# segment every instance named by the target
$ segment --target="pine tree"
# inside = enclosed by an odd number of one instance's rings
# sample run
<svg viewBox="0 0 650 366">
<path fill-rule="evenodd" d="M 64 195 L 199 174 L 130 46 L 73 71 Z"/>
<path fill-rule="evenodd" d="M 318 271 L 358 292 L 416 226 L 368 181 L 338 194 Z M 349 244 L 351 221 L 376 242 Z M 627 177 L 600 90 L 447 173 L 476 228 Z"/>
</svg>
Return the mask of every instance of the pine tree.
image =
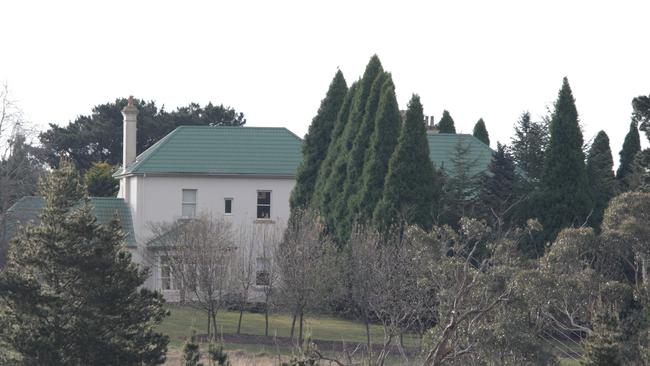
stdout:
<svg viewBox="0 0 650 366">
<path fill-rule="evenodd" d="M 338 227 L 337 214 L 336 210 L 341 201 L 343 195 L 342 188 L 345 183 L 347 175 L 347 169 L 353 144 L 363 119 L 373 82 L 383 71 L 381 63 L 378 57 L 374 55 L 369 62 L 365 69 L 364 74 L 355 93 L 349 114 L 348 120 L 340 137 L 337 156 L 332 166 L 332 170 L 324 186 L 324 196 L 327 200 L 321 201 L 325 209 L 320 213 L 324 214 L 330 229 L 334 231 L 335 235 Z"/>
<path fill-rule="evenodd" d="M 426 229 L 430 228 L 433 222 L 432 212 L 434 203 L 436 199 L 436 186 L 434 166 L 430 159 L 426 129 L 423 122 L 423 111 L 419 96 L 413 95 L 407 109 L 405 121 L 402 125 L 397 145 L 390 159 L 388 172 L 385 181 L 382 200 L 378 204 L 374 213 L 374 220 L 381 230 L 385 230 L 403 220 L 408 224 L 418 225 Z"/>
<path fill-rule="evenodd" d="M 98 163 L 95 163 L 88 169 L 84 175 L 84 179 L 89 195 L 95 197 L 115 197 L 119 190 L 119 181 L 112 176 L 115 170 L 113 166 L 105 162 Z"/>
<path fill-rule="evenodd" d="M 614 196 L 616 186 L 616 182 L 613 171 L 613 160 L 609 143 L 609 139 L 607 135 L 604 131 L 600 131 L 597 135 L 588 153 L 586 169 L 587 169 L 587 174 L 591 188 L 593 204 L 593 210 L 589 222 L 591 226 L 598 230 L 602 221 L 604 212 L 610 199 Z"/>
<path fill-rule="evenodd" d="M 388 170 L 389 161 L 396 147 L 401 124 L 400 113 L 395 93 L 395 88 L 392 80 L 389 76 L 383 85 L 378 110 L 376 114 L 374 130 L 371 137 L 370 146 L 364 165 L 360 189 L 356 196 L 351 199 L 349 209 L 358 214 L 357 219 L 362 222 L 371 219 L 376 206 L 382 197 L 385 178 Z"/>
<path fill-rule="evenodd" d="M 443 193 L 440 202 L 440 209 L 438 213 L 440 222 L 451 226 L 457 228 L 461 217 L 474 217 L 476 214 L 475 210 L 478 196 L 480 181 L 480 175 L 476 173 L 477 160 L 470 157 L 470 144 L 464 144 L 460 138 L 454 146 L 453 154 L 450 159 L 452 163 L 450 167 L 445 167 L 441 170 L 444 177 Z"/>
<path fill-rule="evenodd" d="M 5 320 L 12 325 L 4 330 L 11 347 L 21 355 L 26 365 L 156 365 L 164 362 L 168 338 L 155 330 L 167 313 L 162 295 L 139 288 L 148 276 L 147 272 L 131 261 L 131 256 L 124 246 L 125 235 L 116 219 L 105 225 L 97 224 L 85 195 L 85 188 L 71 162 L 62 161 L 60 169 L 54 171 L 39 187 L 46 203 L 41 215 L 39 225 L 28 225 L 21 230 L 11 244 L 7 266 L 0 274 L 0 292 L 7 308 Z"/>
<path fill-rule="evenodd" d="M 560 229 L 575 225 L 580 225 L 584 223 L 592 206 L 589 194 L 589 184 L 586 171 L 584 154 L 582 149 L 583 139 L 578 120 L 578 115 L 571 89 L 566 76 L 556 102 L 550 125 L 550 140 L 546 155 L 541 184 L 541 191 L 537 201 L 541 221 L 544 227 L 544 235 L 547 240 L 552 240 Z"/>
<path fill-rule="evenodd" d="M 594 329 L 585 342 L 585 351 L 583 365 L 588 366 L 618 366 L 623 365 L 621 341 L 621 333 L 618 319 L 608 311 L 606 312 L 603 311 L 595 317 L 593 325 Z"/>
<path fill-rule="evenodd" d="M 513 211 L 513 206 L 519 198 L 516 191 L 516 184 L 517 177 L 515 171 L 515 166 L 513 158 L 505 145 L 497 143 L 497 150 L 494 154 L 487 173 L 482 175 L 479 194 L 479 201 L 481 206 L 482 216 L 496 228 L 500 230 L 505 229 L 505 225 L 509 224 Z"/>
<path fill-rule="evenodd" d="M 302 148 L 303 160 L 298 169 L 296 176 L 296 184 L 292 192 L 290 202 L 291 208 L 308 206 L 313 194 L 317 177 L 321 164 L 325 159 L 338 114 L 343 104 L 348 88 L 342 72 L 338 70 L 330 84 L 325 97 L 322 101 L 317 114 L 313 119 L 306 136 Z"/>
<path fill-rule="evenodd" d="M 447 110 L 443 110 L 443 115 L 437 126 L 439 131 L 439 133 L 451 133 L 455 134 L 456 132 L 454 121 L 450 114 Z"/>
<path fill-rule="evenodd" d="M 629 190 L 630 186 L 629 178 L 633 172 L 633 165 L 636 154 L 641 150 L 640 138 L 637 126 L 637 122 L 633 120 L 630 124 L 630 128 L 628 133 L 625 138 L 622 149 L 620 152 L 620 163 L 616 175 L 621 191 L 625 191 Z"/>
<path fill-rule="evenodd" d="M 475 137 L 484 143 L 489 146 L 490 142 L 489 135 L 484 122 L 482 118 L 480 118 L 475 125 L 473 131 L 473 136 Z"/>
<path fill-rule="evenodd" d="M 541 179 L 544 162 L 544 154 L 547 147 L 549 137 L 548 126 L 543 122 L 537 122 L 531 121 L 529 112 L 524 112 L 515 125 L 515 135 L 512 139 L 511 147 L 513 158 L 516 164 L 526 175 L 527 179 L 534 181 L 538 181 Z"/>
</svg>

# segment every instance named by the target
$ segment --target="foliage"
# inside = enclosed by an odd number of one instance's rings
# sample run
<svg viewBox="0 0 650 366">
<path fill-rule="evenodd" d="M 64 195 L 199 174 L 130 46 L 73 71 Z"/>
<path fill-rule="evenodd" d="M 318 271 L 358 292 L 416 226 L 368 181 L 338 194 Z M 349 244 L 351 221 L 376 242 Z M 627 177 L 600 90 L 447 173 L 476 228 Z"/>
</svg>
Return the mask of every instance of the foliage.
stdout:
<svg viewBox="0 0 650 366">
<path fill-rule="evenodd" d="M 588 223 L 598 231 L 603 218 L 604 211 L 609 201 L 614 195 L 616 188 L 616 182 L 613 170 L 613 161 L 609 143 L 609 139 L 607 135 L 604 131 L 600 131 L 594 140 L 588 154 L 586 167 L 587 171 L 587 175 L 591 189 L 591 193 L 593 202 L 593 208 Z"/>
<path fill-rule="evenodd" d="M 591 208 L 591 199 L 589 193 L 589 184 L 585 164 L 585 158 L 582 148 L 583 140 L 574 99 L 567 78 L 564 78 L 551 120 L 550 129 L 550 139 L 546 155 L 541 183 L 541 191 L 536 201 L 540 218 L 544 228 L 546 240 L 552 240 L 561 228 L 577 225 L 582 225 L 587 217 Z"/>
<path fill-rule="evenodd" d="M 73 161 L 79 170 L 83 172 L 90 168 L 93 162 L 103 161 L 115 166 L 122 164 L 122 145 L 123 117 L 120 110 L 127 105 L 127 99 L 121 97 L 113 102 L 98 105 L 93 108 L 91 115 L 81 115 L 64 127 L 51 123 L 48 130 L 40 134 L 40 141 L 46 153 L 43 162 L 48 164 L 52 167 L 56 167 L 62 157 L 67 157 Z M 135 104 L 139 110 L 138 117 L 137 152 L 142 152 L 180 125 L 216 125 L 241 126 L 245 124 L 246 120 L 242 114 L 229 107 L 209 103 L 203 107 L 196 103 L 192 103 L 185 107 L 180 107 L 171 112 L 164 111 L 164 107 L 159 109 L 154 101 L 147 102 L 135 99 Z"/>
<path fill-rule="evenodd" d="M 381 201 L 377 204 L 374 214 L 374 221 L 380 227 L 385 230 L 398 223 L 401 218 L 409 225 L 418 225 L 424 228 L 431 228 L 433 221 L 433 205 L 436 200 L 438 192 L 434 168 L 429 156 L 429 149 L 425 127 L 423 123 L 423 111 L 419 96 L 413 95 L 409 103 L 405 121 L 402 126 L 396 147 L 390 159 Z"/>
<path fill-rule="evenodd" d="M 199 344 L 194 341 L 194 336 L 183 346 L 183 366 L 202 366 L 204 365 L 198 361 L 200 361 L 201 353 L 199 348 Z"/>
<path fill-rule="evenodd" d="M 470 158 L 470 145 L 458 140 L 454 147 L 452 158 L 451 156 L 452 166 L 443 168 L 444 179 L 443 190 L 438 210 L 438 222 L 457 228 L 461 217 L 474 217 L 476 214 L 477 201 L 481 176 L 475 173 L 475 168 L 478 160 Z"/>
<path fill-rule="evenodd" d="M 594 330 L 585 343 L 585 360 L 582 365 L 589 366 L 616 366 L 623 365 L 622 352 L 620 342 L 620 337 L 619 322 L 615 315 L 607 311 L 601 311 L 599 315 L 594 320 Z"/>
<path fill-rule="evenodd" d="M 451 133 L 455 134 L 456 132 L 454 121 L 450 114 L 447 110 L 444 110 L 441 119 L 438 124 L 437 126 L 439 134 L 440 133 Z"/>
<path fill-rule="evenodd" d="M 490 141 L 488 131 L 487 131 L 485 123 L 482 118 L 480 118 L 475 125 L 473 131 L 473 136 L 475 137 L 484 143 L 489 146 L 490 145 Z"/>
<path fill-rule="evenodd" d="M 216 362 L 217 365 L 222 366 L 230 366 L 231 364 L 228 359 L 228 355 L 224 350 L 223 343 L 216 344 L 212 343 L 209 346 L 208 354 L 211 359 Z"/>
<path fill-rule="evenodd" d="M 296 184 L 292 193 L 290 201 L 291 207 L 308 207 L 314 192 L 316 179 L 321 165 L 326 156 L 328 148 L 335 125 L 337 115 L 344 101 L 348 88 L 342 72 L 338 70 L 330 85 L 325 97 L 322 101 L 317 114 L 313 119 L 306 136 L 302 148 L 303 160 L 300 165 L 296 174 Z"/>
<path fill-rule="evenodd" d="M 522 170 L 528 179 L 534 181 L 541 179 L 544 162 L 544 154 L 548 144 L 549 136 L 548 126 L 544 121 L 540 122 L 531 121 L 530 113 L 524 111 L 515 125 L 515 133 L 511 143 L 511 147 L 513 158 L 518 168 Z"/>
<path fill-rule="evenodd" d="M 7 308 L 5 319 L 10 325 L 2 330 L 1 336 L 22 358 L 25 364 L 69 365 L 74 364 L 113 365 L 152 365 L 164 362 L 168 339 L 154 330 L 167 314 L 162 296 L 140 288 L 149 274 L 131 261 L 131 256 L 124 246 L 124 234 L 117 219 L 105 225 L 99 225 L 91 213 L 84 187 L 71 162 L 63 161 L 60 169 L 54 171 L 41 183 L 40 190 L 46 201 L 39 225 L 28 225 L 22 228 L 11 244 L 7 266 L 0 275 L 1 304 Z"/>
<path fill-rule="evenodd" d="M 639 133 L 637 127 L 637 122 L 633 120 L 630 124 L 630 128 L 628 133 L 625 138 L 623 146 L 620 152 L 620 161 L 616 176 L 621 190 L 626 192 L 630 187 L 630 179 L 633 172 L 633 163 L 636 155 L 641 149 Z"/>
<path fill-rule="evenodd" d="M 93 163 L 92 167 L 85 172 L 84 180 L 89 196 L 96 197 L 114 197 L 119 190 L 119 181 L 112 176 L 116 168 L 105 162 L 100 162 L 98 163 Z"/>
</svg>

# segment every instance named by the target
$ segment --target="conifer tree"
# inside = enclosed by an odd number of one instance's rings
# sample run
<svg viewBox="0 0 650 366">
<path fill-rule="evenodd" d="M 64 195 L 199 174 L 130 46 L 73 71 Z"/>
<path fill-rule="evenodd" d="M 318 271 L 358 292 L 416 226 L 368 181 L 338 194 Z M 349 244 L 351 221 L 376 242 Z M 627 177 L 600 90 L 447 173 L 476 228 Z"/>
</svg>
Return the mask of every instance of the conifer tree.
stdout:
<svg viewBox="0 0 650 366">
<path fill-rule="evenodd" d="M 524 112 L 515 125 L 515 135 L 512 139 L 511 147 L 513 158 L 516 164 L 526 175 L 527 179 L 534 181 L 538 181 L 541 179 L 544 162 L 544 154 L 547 147 L 549 137 L 548 126 L 543 122 L 537 122 L 531 121 L 530 112 Z"/>
<path fill-rule="evenodd" d="M 456 133 L 455 124 L 454 126 L 454 121 L 450 114 L 447 110 L 443 110 L 443 115 L 440 120 L 437 127 L 438 127 L 439 133 Z"/>
<path fill-rule="evenodd" d="M 85 195 L 85 187 L 70 161 L 62 161 L 60 169 L 56 170 L 41 184 L 40 191 L 45 199 L 45 206 L 40 217 L 40 225 L 28 225 L 21 230 L 11 244 L 7 266 L 0 274 L 0 288 L 6 319 L 12 325 L 3 331 L 9 344 L 23 359 L 25 365 L 156 365 L 164 362 L 168 338 L 155 330 L 167 313 L 162 295 L 139 288 L 148 276 L 146 270 L 142 270 L 133 262 L 124 244 L 125 235 L 116 219 L 105 225 L 98 225 Z"/>
<path fill-rule="evenodd" d="M 325 159 L 338 114 L 343 104 L 348 88 L 342 72 L 338 70 L 329 86 L 328 90 L 325 97 L 321 102 L 317 115 L 313 119 L 302 146 L 302 150 L 303 160 L 298 169 L 296 176 L 296 184 L 292 192 L 290 202 L 291 208 L 308 206 L 313 194 L 317 177 L 321 164 Z"/>
<path fill-rule="evenodd" d="M 637 122 L 633 120 L 630 124 L 630 128 L 628 133 L 625 138 L 622 149 L 620 152 L 620 163 L 616 175 L 621 191 L 627 191 L 630 187 L 629 179 L 633 172 L 633 167 L 636 154 L 641 150 L 639 131 L 637 127 Z"/>
<path fill-rule="evenodd" d="M 546 155 L 541 184 L 541 191 L 537 201 L 541 221 L 544 227 L 544 237 L 548 240 L 553 240 L 560 229 L 576 225 L 582 225 L 587 217 L 592 206 L 585 164 L 585 157 L 582 149 L 583 138 L 578 119 L 578 115 L 571 89 L 567 78 L 565 77 L 556 102 L 550 125 L 550 140 Z"/>
<path fill-rule="evenodd" d="M 370 147 L 364 164 L 360 190 L 350 201 L 350 212 L 356 212 L 358 221 L 365 222 L 372 218 L 375 207 L 382 197 L 385 178 L 388 170 L 389 161 L 396 147 L 401 124 L 401 120 L 399 108 L 392 80 L 389 76 L 383 84 L 378 110 L 376 114 L 374 130 L 371 137 Z"/>
<path fill-rule="evenodd" d="M 481 206 L 482 216 L 486 218 L 492 225 L 491 226 L 501 230 L 509 223 L 513 213 L 513 206 L 519 199 L 516 188 L 516 180 L 515 165 L 512 156 L 505 145 L 497 143 L 497 150 L 493 156 L 488 169 L 488 173 L 482 175 L 479 194 L 479 202 Z"/>
<path fill-rule="evenodd" d="M 608 311 L 608 312 L 601 311 L 594 319 L 594 329 L 585 342 L 585 350 L 583 366 L 619 366 L 623 365 L 622 349 L 621 344 L 621 333 L 618 319 Z"/>
<path fill-rule="evenodd" d="M 373 83 L 379 74 L 384 73 L 380 60 L 375 54 L 370 60 L 364 72 L 364 74 L 355 93 L 349 114 L 348 120 L 340 137 L 337 156 L 332 166 L 332 170 L 324 186 L 324 197 L 328 197 L 322 201 L 324 208 L 321 212 L 325 217 L 330 229 L 334 230 L 335 234 L 338 226 L 336 211 L 337 206 L 339 205 L 343 195 L 342 190 L 346 180 L 348 163 L 355 138 L 363 119 L 367 103 Z"/>
<path fill-rule="evenodd" d="M 591 226 L 598 230 L 603 218 L 604 211 L 607 207 L 609 201 L 614 195 L 616 186 L 616 182 L 613 171 L 613 160 L 609 143 L 609 139 L 607 135 L 604 131 L 600 131 L 597 135 L 589 151 L 587 159 L 587 173 L 592 194 L 593 208 L 589 222 Z"/>
<path fill-rule="evenodd" d="M 452 163 L 451 166 L 445 167 L 441 170 L 444 177 L 443 193 L 440 201 L 438 213 L 438 221 L 456 228 L 458 227 L 459 221 L 462 217 L 475 217 L 478 196 L 480 184 L 480 174 L 476 174 L 477 159 L 470 156 L 471 145 L 463 143 L 461 139 L 458 139 L 450 159 Z"/>
<path fill-rule="evenodd" d="M 381 230 L 386 230 L 403 219 L 407 224 L 418 225 L 426 229 L 430 228 L 433 223 L 432 211 L 434 202 L 436 198 L 436 186 L 434 166 L 430 159 L 426 130 L 423 121 L 423 109 L 418 95 L 413 95 L 409 103 L 405 121 L 402 125 L 398 142 L 389 162 L 389 167 L 385 182 L 382 199 L 378 204 L 375 210 L 373 219 Z"/>
<path fill-rule="evenodd" d="M 489 135 L 484 122 L 482 118 L 480 118 L 475 125 L 473 131 L 473 136 L 475 137 L 484 143 L 489 146 L 490 142 Z"/>
</svg>

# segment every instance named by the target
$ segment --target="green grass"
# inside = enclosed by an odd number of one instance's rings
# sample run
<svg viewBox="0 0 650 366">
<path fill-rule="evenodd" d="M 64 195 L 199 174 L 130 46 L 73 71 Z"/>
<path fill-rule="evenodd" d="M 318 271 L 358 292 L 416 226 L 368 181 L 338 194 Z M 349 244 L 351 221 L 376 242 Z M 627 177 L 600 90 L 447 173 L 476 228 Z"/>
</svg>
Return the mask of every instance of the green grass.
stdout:
<svg viewBox="0 0 650 366">
<path fill-rule="evenodd" d="M 305 320 L 305 334 L 309 334 L 313 339 L 359 343 L 365 343 L 366 339 L 365 326 L 361 323 L 328 316 L 307 316 Z M 202 334 L 206 333 L 207 325 L 207 318 L 204 312 L 186 306 L 166 305 L 172 314 L 160 325 L 160 330 L 171 338 L 173 345 L 182 344 L 183 340 L 192 334 L 193 330 Z M 269 336 L 290 337 L 292 317 L 287 314 L 271 314 L 269 318 Z M 264 314 L 244 313 L 241 334 L 264 335 L 264 329 L 265 325 Z M 219 332 L 227 333 L 236 333 L 237 324 L 239 313 L 230 311 L 220 311 L 217 320 Z M 372 343 L 379 343 L 383 341 L 383 331 L 381 325 L 370 325 Z M 417 345 L 417 338 L 408 336 L 404 340 L 406 345 Z"/>
</svg>

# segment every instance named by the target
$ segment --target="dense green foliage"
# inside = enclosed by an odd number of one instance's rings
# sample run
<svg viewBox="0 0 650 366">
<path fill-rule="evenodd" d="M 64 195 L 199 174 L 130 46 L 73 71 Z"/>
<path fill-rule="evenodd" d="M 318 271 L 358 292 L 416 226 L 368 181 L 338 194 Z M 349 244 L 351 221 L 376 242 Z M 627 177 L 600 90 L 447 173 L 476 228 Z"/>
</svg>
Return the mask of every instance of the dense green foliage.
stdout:
<svg viewBox="0 0 650 366">
<path fill-rule="evenodd" d="M 489 146 L 490 144 L 490 140 L 488 132 L 485 123 L 482 118 L 480 118 L 475 125 L 473 131 L 473 136 L 475 137 L 484 143 Z"/>
<path fill-rule="evenodd" d="M 583 139 L 574 98 L 567 78 L 564 78 L 550 123 L 550 140 L 546 152 L 541 184 L 541 190 L 536 202 L 540 218 L 545 230 L 545 236 L 547 240 L 552 240 L 561 228 L 577 225 L 583 225 L 591 209 L 591 203 L 589 185 L 585 164 L 585 157 L 582 149 Z"/>
<path fill-rule="evenodd" d="M 454 147 L 453 154 L 451 157 L 452 166 L 443 168 L 440 176 L 444 181 L 442 194 L 437 212 L 437 221 L 451 226 L 457 228 L 459 224 L 461 217 L 475 217 L 477 213 L 476 209 L 480 179 L 480 175 L 475 172 L 477 161 L 470 156 L 470 145 L 466 144 L 459 140 Z"/>
<path fill-rule="evenodd" d="M 491 225 L 489 226 L 499 229 L 506 229 L 511 222 L 514 209 L 520 198 L 517 189 L 517 176 L 515 170 L 515 164 L 512 156 L 505 145 L 497 143 L 497 150 L 493 157 L 488 170 L 481 178 L 479 196 L 479 208 L 481 216 L 485 218 Z"/>
<path fill-rule="evenodd" d="M 585 343 L 585 352 L 583 365 L 588 366 L 619 366 L 623 365 L 623 360 L 621 356 L 622 351 L 620 343 L 620 334 L 618 321 L 611 312 L 603 312 L 595 317 L 594 322 L 594 329 L 592 333 Z"/>
<path fill-rule="evenodd" d="M 443 115 L 437 126 L 439 133 L 456 133 L 455 124 L 454 126 L 454 121 L 450 114 L 447 110 L 443 110 Z"/>
<path fill-rule="evenodd" d="M 99 163 L 93 163 L 90 169 L 88 169 L 84 175 L 84 181 L 89 196 L 94 197 L 114 197 L 119 190 L 119 181 L 111 175 L 115 172 L 115 168 L 106 162 L 101 162 Z"/>
<path fill-rule="evenodd" d="M 54 171 L 41 185 L 40 194 L 44 196 L 46 204 L 40 217 L 40 225 L 28 225 L 21 230 L 11 243 L 7 265 L 0 275 L 0 308 L 5 308 L 2 321 L 9 325 L 0 330 L 0 338 L 20 355 L 25 365 L 152 365 L 164 362 L 168 338 L 156 332 L 156 327 L 166 315 L 162 295 L 140 288 L 149 274 L 131 261 L 131 256 L 124 246 L 124 234 L 117 219 L 106 225 L 99 225 L 91 212 L 82 182 L 72 163 L 63 160 L 60 169 Z"/>
<path fill-rule="evenodd" d="M 46 153 L 42 160 L 52 167 L 58 166 L 60 157 L 68 157 L 74 162 L 78 169 L 83 172 L 91 167 L 92 163 L 103 161 L 113 165 L 120 165 L 122 161 L 122 146 L 123 118 L 121 111 L 127 104 L 127 99 L 121 98 L 112 102 L 94 106 L 91 115 L 81 115 L 64 127 L 51 123 L 48 130 L 40 134 L 40 141 Z M 243 114 L 237 112 L 232 108 L 210 103 L 204 106 L 192 103 L 185 107 L 179 107 L 175 111 L 167 112 L 162 108 L 158 108 L 154 101 L 147 102 L 135 99 L 135 104 L 139 111 L 138 116 L 137 152 L 141 153 L 177 127 L 183 125 L 220 125 L 243 126 L 246 121 Z"/>
<path fill-rule="evenodd" d="M 300 165 L 296 174 L 296 184 L 291 196 L 290 202 L 291 208 L 308 206 L 312 198 L 319 170 L 321 165 L 325 159 L 338 114 L 344 101 L 348 88 L 342 72 L 338 70 L 330 85 L 325 97 L 322 101 L 317 114 L 313 119 L 302 146 L 303 160 Z"/>
<path fill-rule="evenodd" d="M 636 121 L 632 121 L 630 124 L 630 128 L 628 133 L 625 138 L 623 146 L 620 152 L 620 159 L 619 166 L 616 173 L 616 177 L 619 183 L 620 189 L 624 191 L 630 189 L 630 179 L 633 172 L 633 165 L 635 157 L 640 150 L 641 150 L 640 139 Z"/>
<path fill-rule="evenodd" d="M 604 131 L 600 131 L 594 140 L 587 157 L 586 169 L 592 196 L 593 206 L 591 214 L 589 218 L 589 224 L 598 230 L 602 221 L 604 211 L 610 199 L 613 197 L 616 190 L 616 182 L 613 170 L 613 160 L 608 137 Z"/>
<path fill-rule="evenodd" d="M 429 148 L 426 136 L 426 129 L 423 123 L 423 111 L 419 96 L 415 95 L 410 100 L 406 114 L 406 118 L 402 126 L 396 147 L 390 159 L 382 197 L 375 210 L 374 215 L 375 223 L 384 230 L 396 224 L 401 220 L 411 225 L 417 225 L 423 228 L 430 228 L 433 223 L 433 206 L 438 194 L 434 166 L 429 157 Z"/>
<path fill-rule="evenodd" d="M 511 146 L 513 158 L 517 166 L 526 176 L 528 180 L 536 181 L 541 180 L 544 163 L 544 155 L 547 147 L 549 136 L 548 126 L 543 122 L 537 122 L 531 121 L 530 113 L 524 112 L 514 126 L 515 134 L 512 139 Z"/>
</svg>

